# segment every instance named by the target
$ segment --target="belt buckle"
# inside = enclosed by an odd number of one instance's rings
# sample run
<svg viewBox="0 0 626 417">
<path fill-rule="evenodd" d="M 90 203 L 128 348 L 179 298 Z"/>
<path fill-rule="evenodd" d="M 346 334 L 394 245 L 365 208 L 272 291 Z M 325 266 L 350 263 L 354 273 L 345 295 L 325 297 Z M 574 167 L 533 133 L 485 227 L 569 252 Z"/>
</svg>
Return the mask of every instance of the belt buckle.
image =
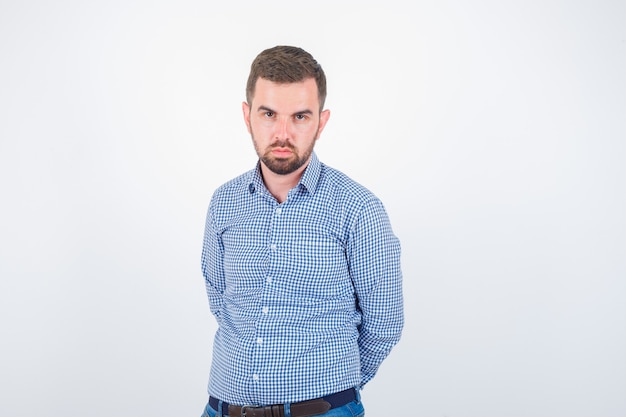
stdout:
<svg viewBox="0 0 626 417">
<path fill-rule="evenodd" d="M 247 409 L 262 408 L 260 407 L 250 405 L 246 405 L 241 407 L 241 417 L 246 417 L 246 411 Z"/>
</svg>

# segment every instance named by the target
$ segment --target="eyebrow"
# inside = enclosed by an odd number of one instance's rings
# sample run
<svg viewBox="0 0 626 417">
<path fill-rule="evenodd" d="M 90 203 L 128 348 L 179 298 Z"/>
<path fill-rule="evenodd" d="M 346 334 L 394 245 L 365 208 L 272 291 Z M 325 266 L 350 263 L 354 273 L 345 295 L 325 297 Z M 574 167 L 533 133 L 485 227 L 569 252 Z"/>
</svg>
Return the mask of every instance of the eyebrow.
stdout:
<svg viewBox="0 0 626 417">
<path fill-rule="evenodd" d="M 277 113 L 276 111 L 266 106 L 262 105 L 258 107 L 257 112 L 261 111 L 265 112 L 268 112 Z M 308 109 L 303 109 L 305 110 L 294 112 L 293 115 L 304 114 L 308 115 L 312 115 L 313 113 L 312 111 Z"/>
</svg>

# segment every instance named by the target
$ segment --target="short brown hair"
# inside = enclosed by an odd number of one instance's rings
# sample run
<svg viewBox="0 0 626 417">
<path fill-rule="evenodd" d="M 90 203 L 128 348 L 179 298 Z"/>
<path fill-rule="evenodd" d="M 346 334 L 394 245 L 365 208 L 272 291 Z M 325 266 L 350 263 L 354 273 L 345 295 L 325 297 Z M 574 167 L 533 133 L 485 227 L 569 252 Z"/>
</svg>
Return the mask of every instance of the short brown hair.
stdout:
<svg viewBox="0 0 626 417">
<path fill-rule="evenodd" d="M 277 83 L 292 83 L 301 82 L 309 78 L 315 79 L 318 90 L 318 97 L 320 105 L 320 112 L 323 108 L 326 96 L 326 80 L 324 72 L 313 56 L 301 48 L 290 46 L 277 46 L 261 52 L 252 63 L 246 90 L 246 97 L 248 104 L 251 104 L 258 78 L 262 78 Z"/>
</svg>

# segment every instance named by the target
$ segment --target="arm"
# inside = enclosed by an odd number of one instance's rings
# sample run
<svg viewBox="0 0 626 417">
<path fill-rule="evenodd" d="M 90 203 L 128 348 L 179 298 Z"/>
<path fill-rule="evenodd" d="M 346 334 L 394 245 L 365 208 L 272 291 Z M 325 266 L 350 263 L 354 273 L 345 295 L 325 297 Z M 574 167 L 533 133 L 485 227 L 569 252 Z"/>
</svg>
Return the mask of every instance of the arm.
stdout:
<svg viewBox="0 0 626 417">
<path fill-rule="evenodd" d="M 220 233 L 215 226 L 213 212 L 214 207 L 212 201 L 207 214 L 203 243 L 201 265 L 204 278 L 211 311 L 219 322 L 221 318 L 222 301 L 222 297 L 225 287 L 225 277 L 223 261 L 224 255 L 224 250 Z"/>
<path fill-rule="evenodd" d="M 403 324 L 402 276 L 400 266 L 400 243 L 393 233 L 387 215 L 381 202 L 375 198 L 367 202 L 351 232 L 347 253 L 351 277 L 354 284 L 358 306 L 362 315 L 358 342 L 360 351 L 362 386 L 373 378 L 380 365 L 400 338 Z"/>
</svg>

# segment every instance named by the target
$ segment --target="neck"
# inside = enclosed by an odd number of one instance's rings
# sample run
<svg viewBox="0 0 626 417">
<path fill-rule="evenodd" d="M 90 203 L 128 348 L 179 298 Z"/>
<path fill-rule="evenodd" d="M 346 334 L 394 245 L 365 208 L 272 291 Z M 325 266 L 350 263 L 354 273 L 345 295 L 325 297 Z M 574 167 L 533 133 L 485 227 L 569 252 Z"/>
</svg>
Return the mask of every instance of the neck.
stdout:
<svg viewBox="0 0 626 417">
<path fill-rule="evenodd" d="M 274 173 L 261 162 L 261 171 L 264 183 L 269 192 L 273 195 L 280 204 L 286 201 L 289 191 L 298 184 L 308 163 L 306 164 L 293 173 L 282 175 Z"/>
</svg>

